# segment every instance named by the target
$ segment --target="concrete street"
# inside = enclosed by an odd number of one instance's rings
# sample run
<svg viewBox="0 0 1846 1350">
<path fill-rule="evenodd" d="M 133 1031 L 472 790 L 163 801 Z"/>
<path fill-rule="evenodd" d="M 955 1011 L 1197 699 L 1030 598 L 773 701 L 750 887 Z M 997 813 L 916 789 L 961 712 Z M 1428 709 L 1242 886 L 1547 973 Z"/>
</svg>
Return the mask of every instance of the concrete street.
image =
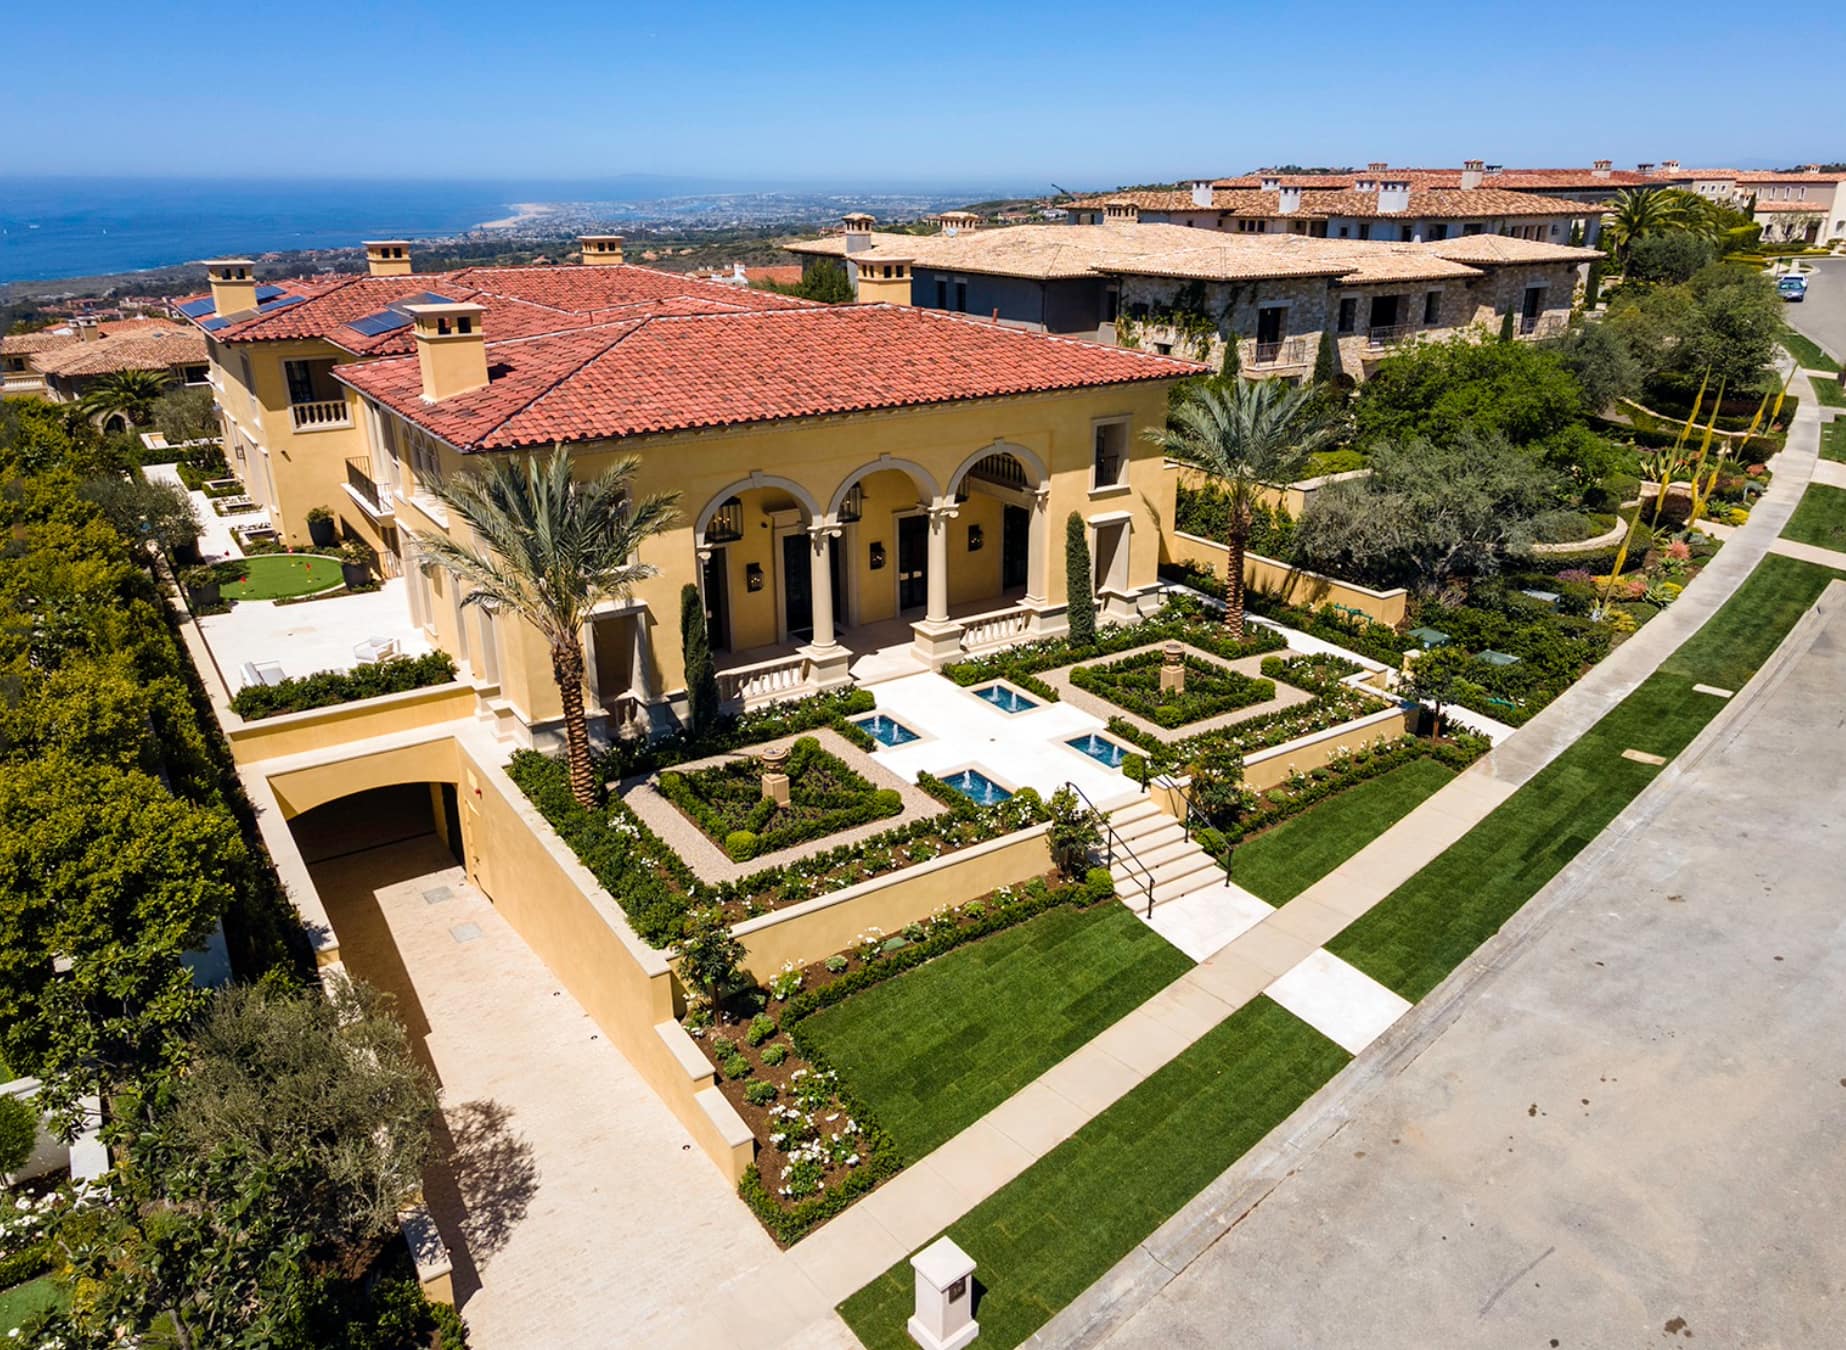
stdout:
<svg viewBox="0 0 1846 1350">
<path fill-rule="evenodd" d="M 1803 259 L 1815 269 L 1808 274 L 1809 286 L 1806 299 L 1801 303 L 1784 305 L 1784 313 L 1790 325 L 1819 344 L 1837 359 L 1846 353 L 1846 258 Z"/>
<path fill-rule="evenodd" d="M 1259 1203 L 1106 1341 L 1113 1347 L 1453 1346 L 1620 1347 L 1688 1340 L 1725 1347 L 1838 1344 L 1837 1309 L 1846 1289 L 1846 1213 L 1837 1202 L 1846 1173 L 1846 939 L 1839 878 L 1846 847 L 1839 811 L 1846 798 L 1846 588 L 1836 585 L 1761 677 L 1760 689 L 1721 718 L 1515 922 L 1516 939 L 1469 987 L 1439 990 L 1426 1017 L 1340 1111 L 1344 1126 L 1299 1159 Z"/>
</svg>

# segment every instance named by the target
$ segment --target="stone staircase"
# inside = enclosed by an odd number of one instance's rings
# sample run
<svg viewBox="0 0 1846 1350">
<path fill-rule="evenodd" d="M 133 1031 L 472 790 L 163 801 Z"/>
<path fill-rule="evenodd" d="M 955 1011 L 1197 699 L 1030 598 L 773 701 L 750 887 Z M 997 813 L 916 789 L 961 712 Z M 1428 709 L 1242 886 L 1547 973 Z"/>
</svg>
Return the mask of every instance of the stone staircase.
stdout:
<svg viewBox="0 0 1846 1350">
<path fill-rule="evenodd" d="M 1152 897 L 1155 907 L 1199 891 L 1221 887 L 1226 880 L 1224 870 L 1210 854 L 1188 838 L 1181 823 L 1158 808 L 1150 798 L 1143 796 L 1107 814 L 1118 844 L 1111 870 L 1119 895 L 1138 912 L 1146 909 L 1150 876 L 1153 884 Z"/>
</svg>

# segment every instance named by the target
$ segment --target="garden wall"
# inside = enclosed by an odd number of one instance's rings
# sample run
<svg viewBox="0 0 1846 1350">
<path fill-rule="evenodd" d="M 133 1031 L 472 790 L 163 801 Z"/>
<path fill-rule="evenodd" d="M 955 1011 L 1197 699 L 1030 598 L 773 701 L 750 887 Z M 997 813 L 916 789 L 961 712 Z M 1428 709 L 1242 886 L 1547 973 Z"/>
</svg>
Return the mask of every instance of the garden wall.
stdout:
<svg viewBox="0 0 1846 1350">
<path fill-rule="evenodd" d="M 1365 614 L 1374 621 L 1395 627 L 1404 622 L 1408 612 L 1408 592 L 1401 588 L 1379 591 L 1296 567 L 1255 554 L 1245 553 L 1245 580 L 1247 587 L 1287 603 L 1312 608 L 1332 604 Z M 1216 577 L 1223 577 L 1229 550 L 1224 544 L 1173 529 L 1163 536 L 1169 563 L 1193 562 Z"/>
<path fill-rule="evenodd" d="M 321 749 L 332 743 L 343 743 L 427 727 L 473 715 L 476 695 L 471 686 L 461 681 L 256 720 L 246 720 L 225 707 L 218 711 L 236 761 L 247 763 Z"/>
<path fill-rule="evenodd" d="M 1284 509 L 1291 518 L 1299 520 L 1315 493 L 1328 486 L 1339 482 L 1369 477 L 1371 470 L 1362 468 L 1345 472 L 1319 476 L 1279 486 L 1264 485 L 1259 490 L 1259 499 L 1269 510 Z M 1211 488 L 1217 483 L 1212 476 L 1191 465 L 1168 461 L 1168 468 L 1177 474 L 1178 486 L 1193 490 Z"/>
<path fill-rule="evenodd" d="M 786 964 L 803 965 L 850 947 L 860 935 L 876 927 L 888 936 L 942 908 L 1044 875 L 1051 867 L 1046 825 L 1039 825 L 888 874 L 735 925 L 733 931 L 747 945 L 746 967 L 763 983 Z"/>
</svg>

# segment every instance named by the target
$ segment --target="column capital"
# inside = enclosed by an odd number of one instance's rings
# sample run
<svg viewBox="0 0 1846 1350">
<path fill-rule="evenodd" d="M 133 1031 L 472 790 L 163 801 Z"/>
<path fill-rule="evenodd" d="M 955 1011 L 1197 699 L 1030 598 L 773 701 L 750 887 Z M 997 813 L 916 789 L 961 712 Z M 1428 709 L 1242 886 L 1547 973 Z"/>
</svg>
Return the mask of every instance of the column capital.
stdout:
<svg viewBox="0 0 1846 1350">
<path fill-rule="evenodd" d="M 959 513 L 959 504 L 952 498 L 938 498 L 929 505 L 927 509 L 932 526 L 938 528 L 949 520 L 956 518 Z"/>
<path fill-rule="evenodd" d="M 843 533 L 843 525 L 833 516 L 823 516 L 809 523 L 806 528 L 816 548 L 824 541 L 841 537 Z"/>
</svg>

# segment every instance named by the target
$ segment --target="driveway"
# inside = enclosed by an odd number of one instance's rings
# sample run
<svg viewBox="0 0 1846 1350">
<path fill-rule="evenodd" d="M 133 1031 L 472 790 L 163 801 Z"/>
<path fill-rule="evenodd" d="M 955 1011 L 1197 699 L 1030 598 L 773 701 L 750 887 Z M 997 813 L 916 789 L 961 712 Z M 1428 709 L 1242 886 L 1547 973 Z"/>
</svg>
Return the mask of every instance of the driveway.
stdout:
<svg viewBox="0 0 1846 1350">
<path fill-rule="evenodd" d="M 1806 300 L 1798 304 L 1784 304 L 1783 309 L 1790 326 L 1815 341 L 1837 359 L 1846 358 L 1846 258 L 1803 259 L 1812 267 Z"/>
<path fill-rule="evenodd" d="M 716 1277 L 769 1258 L 775 1247 L 686 1132 L 459 868 L 434 835 L 427 834 L 314 864 L 313 877 L 338 933 L 348 970 L 397 996 L 399 1013 L 443 1087 L 445 1165 L 432 1170 L 425 1189 L 454 1261 L 457 1299 L 479 1350 L 661 1344 L 660 1326 L 696 1307 Z"/>
<path fill-rule="evenodd" d="M 1837 693 L 1846 683 L 1846 610 L 1836 586 L 1827 618 L 1790 639 L 1794 660 L 1767 675 L 1761 694 L 1722 719 L 1539 899 L 1505 954 L 1443 1008 L 1339 1115 L 1346 1123 L 1300 1159 L 1261 1201 L 1106 1341 L 1111 1347 L 1437 1347 L 1813 1346 L 1839 1343 L 1838 1311 L 1846 1294 L 1846 1211 L 1839 1203 L 1846 1171 L 1846 930 L 1839 877 L 1846 864 L 1846 720 Z"/>
</svg>

